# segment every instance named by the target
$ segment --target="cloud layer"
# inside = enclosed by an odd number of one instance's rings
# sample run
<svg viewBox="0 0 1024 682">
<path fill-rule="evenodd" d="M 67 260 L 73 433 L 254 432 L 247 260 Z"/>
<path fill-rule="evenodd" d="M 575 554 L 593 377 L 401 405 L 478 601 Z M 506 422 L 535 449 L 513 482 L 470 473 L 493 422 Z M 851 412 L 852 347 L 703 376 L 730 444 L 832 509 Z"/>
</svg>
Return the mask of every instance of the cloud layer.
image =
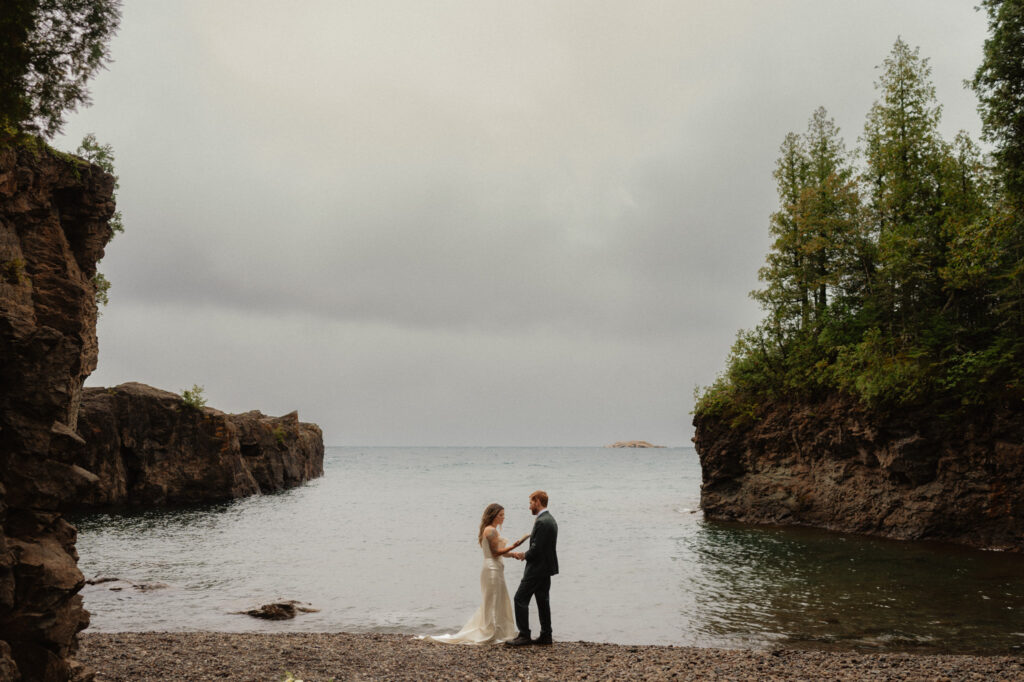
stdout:
<svg viewBox="0 0 1024 682">
<path fill-rule="evenodd" d="M 391 3 L 128 3 L 113 49 L 115 63 L 93 84 L 94 105 L 68 123 L 65 148 L 89 131 L 115 147 L 125 227 L 101 266 L 114 286 L 100 325 L 101 363 L 90 384 L 143 380 L 171 390 L 202 383 L 212 404 L 227 410 L 290 411 L 322 424 L 329 444 L 601 444 L 625 438 L 688 444 L 693 388 L 713 380 L 738 329 L 756 324 L 759 310 L 747 299 L 768 246 L 767 219 L 776 203 L 771 172 L 784 133 L 803 129 L 815 106 L 828 106 L 853 148 L 872 100 L 875 70 L 899 35 L 931 58 L 947 131 L 978 129 L 974 98 L 960 86 L 979 62 L 985 19 L 960 2 L 684 2 L 594 3 L 395 2 Z"/>
</svg>

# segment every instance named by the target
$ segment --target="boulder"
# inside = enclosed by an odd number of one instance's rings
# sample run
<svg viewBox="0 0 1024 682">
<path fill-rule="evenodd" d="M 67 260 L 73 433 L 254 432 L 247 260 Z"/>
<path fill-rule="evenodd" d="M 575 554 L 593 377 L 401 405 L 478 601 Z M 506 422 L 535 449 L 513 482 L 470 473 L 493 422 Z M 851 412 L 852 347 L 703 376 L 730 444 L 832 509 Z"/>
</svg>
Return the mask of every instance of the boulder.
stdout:
<svg viewBox="0 0 1024 682">
<path fill-rule="evenodd" d="M 302 606 L 302 603 L 294 600 L 265 604 L 256 609 L 238 612 L 238 615 L 247 615 L 261 619 L 272 620 L 282 620 L 293 619 L 299 613 L 311 613 L 318 612 L 318 609 Z"/>
</svg>

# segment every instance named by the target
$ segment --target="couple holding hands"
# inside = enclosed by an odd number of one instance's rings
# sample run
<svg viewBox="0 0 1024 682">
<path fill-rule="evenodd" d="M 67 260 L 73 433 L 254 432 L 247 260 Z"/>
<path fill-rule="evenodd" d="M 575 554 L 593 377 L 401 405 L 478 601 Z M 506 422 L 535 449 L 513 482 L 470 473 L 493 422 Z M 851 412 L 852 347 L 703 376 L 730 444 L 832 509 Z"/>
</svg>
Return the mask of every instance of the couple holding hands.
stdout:
<svg viewBox="0 0 1024 682">
<path fill-rule="evenodd" d="M 536 518 L 532 532 L 511 544 L 498 532 L 505 516 L 503 507 L 496 503 L 488 505 L 482 516 L 478 538 L 484 557 L 481 579 L 482 604 L 458 633 L 430 638 L 436 641 L 447 643 L 477 644 L 502 642 L 510 646 L 552 643 L 549 595 L 551 576 L 559 572 L 556 552 L 557 524 L 547 509 L 548 495 L 541 489 L 529 495 L 529 509 Z M 503 559 L 504 555 L 527 562 L 523 577 L 514 599 L 514 612 L 505 581 Z M 536 639 L 530 639 L 529 603 L 532 598 L 536 599 L 540 625 L 540 636 Z M 529 537 L 529 549 L 525 552 L 514 551 Z"/>
</svg>

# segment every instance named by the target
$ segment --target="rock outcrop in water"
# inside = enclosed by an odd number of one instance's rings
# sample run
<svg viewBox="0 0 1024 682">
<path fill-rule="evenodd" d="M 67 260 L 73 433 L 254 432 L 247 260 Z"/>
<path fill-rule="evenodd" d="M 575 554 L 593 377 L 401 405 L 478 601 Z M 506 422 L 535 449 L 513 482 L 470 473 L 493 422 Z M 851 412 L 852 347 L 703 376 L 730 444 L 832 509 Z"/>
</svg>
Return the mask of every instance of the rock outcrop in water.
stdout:
<svg viewBox="0 0 1024 682">
<path fill-rule="evenodd" d="M 1024 551 L 1024 431 L 1024 407 L 1014 405 L 998 410 L 973 413 L 961 420 L 939 419 L 935 413 L 921 408 L 888 415 L 867 410 L 854 400 L 836 395 L 821 403 L 778 403 L 762 409 L 749 424 L 733 427 L 720 417 L 696 416 L 694 440 L 703 471 L 701 505 L 707 518 L 762 524 L 802 525 L 898 538 L 948 541 L 984 548 Z"/>
<path fill-rule="evenodd" d="M 299 422 L 297 413 L 271 418 L 257 411 L 229 415 L 212 408 L 197 409 L 187 406 L 179 395 L 137 383 L 128 383 L 112 388 L 85 388 L 79 419 L 79 432 L 85 441 L 73 463 L 96 477 L 95 483 L 69 503 L 69 509 L 84 510 L 119 505 L 152 506 L 217 501 L 277 491 L 295 486 L 322 475 L 324 449 L 321 431 L 317 425 Z"/>
<path fill-rule="evenodd" d="M 69 461 L 82 440 L 75 432 L 83 382 L 97 363 L 96 308 L 92 278 L 112 232 L 107 222 L 115 209 L 112 197 L 114 178 L 97 167 L 44 149 L 10 147 L 0 150 L 0 679 L 65 680 L 80 672 L 70 659 L 76 647 L 76 633 L 90 622 L 78 593 L 83 583 L 75 552 L 76 531 L 57 511 L 70 495 L 89 486 L 89 476 Z"/>
<path fill-rule="evenodd" d="M 663 448 L 666 446 L 654 445 L 646 441 L 639 440 L 641 441 L 620 441 L 604 447 L 608 448 Z"/>
</svg>

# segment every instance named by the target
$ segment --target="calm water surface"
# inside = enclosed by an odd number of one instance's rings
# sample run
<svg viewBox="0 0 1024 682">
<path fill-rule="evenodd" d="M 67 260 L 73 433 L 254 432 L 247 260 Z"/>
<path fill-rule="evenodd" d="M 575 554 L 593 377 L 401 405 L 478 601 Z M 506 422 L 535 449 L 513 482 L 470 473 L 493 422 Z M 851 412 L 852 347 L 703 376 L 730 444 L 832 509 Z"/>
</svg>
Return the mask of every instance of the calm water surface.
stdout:
<svg viewBox="0 0 1024 682">
<path fill-rule="evenodd" d="M 531 530 L 527 494 L 540 487 L 551 494 L 550 510 L 559 522 L 560 575 L 553 578 L 552 607 L 555 639 L 732 647 L 786 646 L 1024 654 L 1024 557 L 917 543 L 904 543 L 813 531 L 754 528 L 704 521 L 698 510 L 700 467 L 693 449 L 623 450 L 592 448 L 343 448 L 327 448 L 324 477 L 298 489 L 214 506 L 124 515 L 78 517 L 80 566 L 86 577 L 109 576 L 136 583 L 164 583 L 167 587 L 143 592 L 122 582 L 87 586 L 83 592 L 96 631 L 195 630 L 244 631 L 369 631 L 434 634 L 456 631 L 478 606 L 481 555 L 475 538 L 482 509 L 494 500 L 506 506 L 505 536 L 513 538 Z M 279 599 L 296 599 L 321 610 L 289 621 L 267 622 L 231 613 Z M 506 578 L 513 593 L 522 573 L 523 563 L 506 560 Z"/>
</svg>

